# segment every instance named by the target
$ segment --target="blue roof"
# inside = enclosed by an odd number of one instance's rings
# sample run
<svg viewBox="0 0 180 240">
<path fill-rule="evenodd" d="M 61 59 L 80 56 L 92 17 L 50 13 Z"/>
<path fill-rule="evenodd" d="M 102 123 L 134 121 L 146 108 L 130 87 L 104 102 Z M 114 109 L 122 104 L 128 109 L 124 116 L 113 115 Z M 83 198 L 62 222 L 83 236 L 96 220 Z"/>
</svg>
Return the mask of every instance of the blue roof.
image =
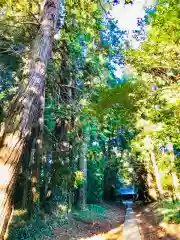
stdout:
<svg viewBox="0 0 180 240">
<path fill-rule="evenodd" d="M 133 186 L 126 186 L 128 187 L 123 187 L 118 189 L 118 192 L 122 195 L 132 195 L 136 194 L 136 192 Z"/>
</svg>

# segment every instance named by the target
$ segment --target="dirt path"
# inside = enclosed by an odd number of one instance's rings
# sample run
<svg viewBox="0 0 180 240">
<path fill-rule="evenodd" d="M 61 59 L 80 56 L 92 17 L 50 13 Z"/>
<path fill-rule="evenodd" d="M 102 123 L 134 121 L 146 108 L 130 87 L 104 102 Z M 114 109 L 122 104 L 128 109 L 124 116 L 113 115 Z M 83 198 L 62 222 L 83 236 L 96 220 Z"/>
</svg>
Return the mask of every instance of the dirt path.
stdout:
<svg viewBox="0 0 180 240">
<path fill-rule="evenodd" d="M 147 206 L 147 207 L 136 208 L 135 210 L 136 214 L 136 218 L 138 222 L 140 232 L 142 240 L 159 240 L 157 239 L 166 240 L 180 240 L 180 225 L 178 224 L 162 224 L 161 221 L 161 217 L 156 214 L 151 206 Z"/>
<path fill-rule="evenodd" d="M 106 209 L 108 213 L 105 219 L 87 223 L 78 220 L 73 219 L 69 224 L 63 226 L 63 227 L 55 229 L 55 236 L 52 240 L 81 240 L 79 239 L 94 240 L 96 239 L 101 240 L 122 240 L 122 225 L 124 221 L 125 213 L 125 211 L 123 207 L 119 207 L 108 204 L 103 204 L 104 208 Z M 43 240 L 48 240 L 48 238 L 47 238 Z"/>
</svg>

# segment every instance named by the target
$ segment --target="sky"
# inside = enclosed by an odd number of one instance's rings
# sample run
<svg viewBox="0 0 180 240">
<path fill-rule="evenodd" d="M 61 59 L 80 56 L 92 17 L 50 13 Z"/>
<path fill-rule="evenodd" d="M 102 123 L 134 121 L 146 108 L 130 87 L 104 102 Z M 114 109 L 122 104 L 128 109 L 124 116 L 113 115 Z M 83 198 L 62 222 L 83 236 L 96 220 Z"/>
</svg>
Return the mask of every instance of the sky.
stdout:
<svg viewBox="0 0 180 240">
<path fill-rule="evenodd" d="M 139 28 L 137 25 L 137 18 L 143 18 L 145 14 L 145 7 L 149 7 L 152 6 L 155 1 L 153 0 L 135 0 L 133 4 L 132 5 L 130 4 L 124 5 L 121 0 L 121 3 L 113 7 L 111 11 L 112 16 L 118 21 L 117 25 L 121 30 L 125 30 L 129 31 L 127 39 L 130 41 L 133 48 L 138 48 L 139 46 L 139 42 L 135 40 L 132 36 L 132 31 L 134 30 L 138 30 Z M 123 70 L 122 67 L 118 66 L 117 68 L 117 72 L 116 73 L 117 77 L 121 77 L 122 75 Z"/>
<path fill-rule="evenodd" d="M 143 3 L 147 0 L 138 0 L 134 2 L 133 5 L 129 4 L 130 5 L 124 5 L 121 1 L 121 3 L 113 7 L 113 8 L 111 12 L 112 16 L 118 20 L 118 26 L 123 30 L 127 30 L 131 31 L 132 30 L 137 29 L 137 18 L 139 17 L 143 17 L 144 15 L 144 8 L 143 8 L 145 4 Z"/>
</svg>

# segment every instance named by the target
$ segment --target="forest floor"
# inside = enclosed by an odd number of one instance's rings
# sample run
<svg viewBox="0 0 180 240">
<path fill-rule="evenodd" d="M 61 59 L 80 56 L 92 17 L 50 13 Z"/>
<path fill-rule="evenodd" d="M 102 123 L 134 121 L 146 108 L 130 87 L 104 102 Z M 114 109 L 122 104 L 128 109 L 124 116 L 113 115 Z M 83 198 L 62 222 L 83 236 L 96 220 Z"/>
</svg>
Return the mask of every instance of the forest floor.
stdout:
<svg viewBox="0 0 180 240">
<path fill-rule="evenodd" d="M 168 211 L 168 207 L 166 203 L 163 208 L 161 205 L 160 207 L 158 203 L 153 203 L 155 204 L 150 204 L 146 206 L 140 206 L 134 209 L 136 215 L 136 219 L 138 223 L 141 236 L 142 240 L 155 240 L 159 239 L 164 240 L 180 240 L 180 224 L 176 222 L 172 223 L 168 223 L 167 218 L 173 218 L 173 212 L 171 207 Z M 180 221 L 180 219 L 178 220 L 177 218 L 175 219 L 179 221 Z"/>
<path fill-rule="evenodd" d="M 47 215 L 42 214 L 34 219 L 28 220 L 26 215 L 21 211 L 15 212 L 9 229 L 8 240 L 18 240 L 22 239 L 31 240 L 122 240 L 123 226 L 125 219 L 125 207 L 121 204 L 117 205 L 112 203 L 103 203 L 100 205 L 96 205 L 92 204 L 88 205 L 87 209 L 83 211 L 77 210 L 73 210 L 68 217 L 57 212 L 57 214 Z M 153 203 L 143 206 L 141 205 L 133 207 L 134 211 L 134 217 L 138 224 L 140 235 L 141 233 L 141 240 L 180 240 L 180 202 L 176 204 L 172 204 L 172 202 L 164 201 L 160 203 Z"/>
<path fill-rule="evenodd" d="M 105 203 L 100 207 L 104 207 L 104 218 L 100 218 L 99 220 L 85 221 L 78 216 L 74 218 L 72 222 L 62 227 L 55 230 L 55 239 L 68 240 L 123 240 L 122 235 L 123 229 L 123 225 L 125 218 L 125 210 L 121 205 L 120 207 L 110 204 Z M 155 203 L 144 206 L 136 207 L 134 208 L 135 216 L 136 221 L 137 221 L 142 240 L 159 240 L 157 239 L 166 240 L 180 240 L 180 224 L 176 222 L 177 223 L 168 223 L 167 218 L 171 217 L 173 222 L 173 217 L 172 206 L 170 205 L 168 211 L 168 205 L 165 203 L 163 206 L 158 203 Z M 95 219 L 97 217 L 92 214 L 91 219 Z"/>
<path fill-rule="evenodd" d="M 115 205 L 104 203 L 98 208 L 100 209 L 99 213 L 91 211 L 91 216 L 87 218 L 87 212 L 74 214 L 71 220 L 69 223 L 59 228 L 55 228 L 55 235 L 53 239 L 53 240 L 57 239 L 58 240 L 85 240 L 83 239 L 90 240 L 111 240 L 109 239 L 116 240 L 122 240 L 122 224 L 124 223 L 125 215 L 125 208 L 122 206 L 119 207 Z M 44 240 L 48 240 L 48 238 L 44 238 Z M 103 212 L 102 214 L 102 210 L 103 208 Z"/>
</svg>

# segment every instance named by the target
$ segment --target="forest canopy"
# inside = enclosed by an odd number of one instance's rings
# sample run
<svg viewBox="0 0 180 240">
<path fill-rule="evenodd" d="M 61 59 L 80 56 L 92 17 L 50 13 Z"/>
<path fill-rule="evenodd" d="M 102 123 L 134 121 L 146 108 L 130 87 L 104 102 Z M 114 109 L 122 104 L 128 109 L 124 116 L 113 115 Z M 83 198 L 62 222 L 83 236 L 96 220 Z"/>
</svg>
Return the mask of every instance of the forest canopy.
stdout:
<svg viewBox="0 0 180 240">
<path fill-rule="evenodd" d="M 99 203 L 103 200 L 112 200 L 112 188 L 116 189 L 117 181 L 120 186 L 132 184 L 141 195 L 143 201 L 158 200 L 166 196 L 174 201 L 180 199 L 180 188 L 179 184 L 180 172 L 180 90 L 180 12 L 178 0 L 159 0 L 155 6 L 146 9 L 144 18 L 137 20 L 141 30 L 134 32 L 134 40 L 141 42 L 139 48 L 133 49 L 127 37 L 128 33 L 118 27 L 118 21 L 112 17 L 111 10 L 121 1 L 59 0 L 22 0 L 5 1 L 0 0 L 0 121 L 1 125 L 0 148 L 0 172 L 5 173 L 0 182 L 1 189 L 0 208 L 0 238 L 5 236 L 13 205 L 17 208 L 24 209 L 30 218 L 40 212 L 51 213 L 57 204 L 65 204 L 69 210 L 75 206 L 85 210 L 88 203 Z M 120 78 L 116 75 L 117 65 L 122 67 L 124 71 Z M 12 230 L 12 239 L 20 239 L 15 234 Z M 128 0 L 124 4 L 135 4 Z"/>
</svg>

